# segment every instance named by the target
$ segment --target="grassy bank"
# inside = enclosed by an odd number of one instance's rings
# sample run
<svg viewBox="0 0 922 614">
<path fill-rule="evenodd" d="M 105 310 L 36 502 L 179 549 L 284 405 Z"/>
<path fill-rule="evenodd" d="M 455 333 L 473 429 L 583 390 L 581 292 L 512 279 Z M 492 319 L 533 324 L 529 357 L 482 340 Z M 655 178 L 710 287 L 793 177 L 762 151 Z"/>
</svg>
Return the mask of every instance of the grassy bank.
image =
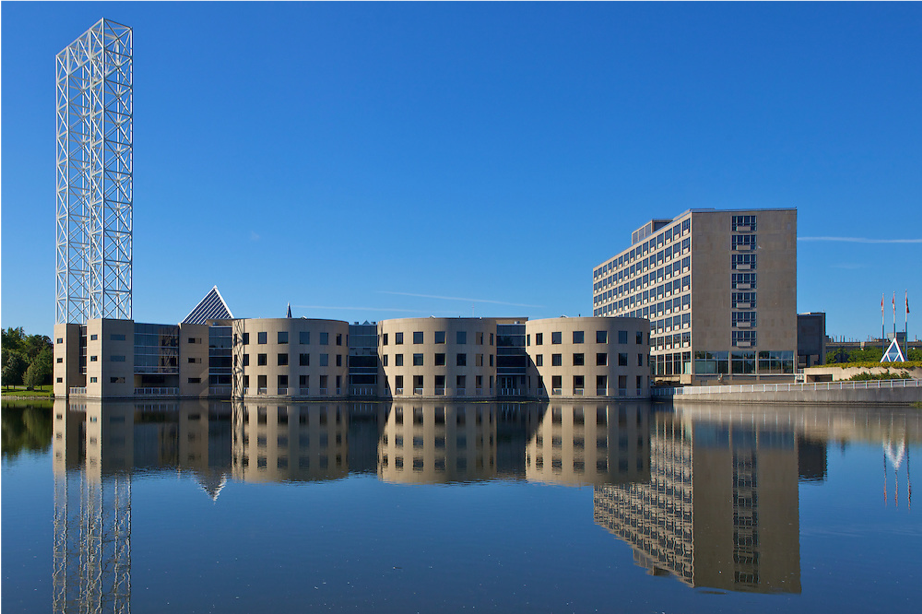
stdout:
<svg viewBox="0 0 922 614">
<path fill-rule="evenodd" d="M 28 398 L 49 399 L 53 398 L 52 385 L 38 386 L 34 390 L 29 390 L 23 386 L 13 386 L 0 389 L 0 395 L 4 400 L 8 398 Z"/>
</svg>

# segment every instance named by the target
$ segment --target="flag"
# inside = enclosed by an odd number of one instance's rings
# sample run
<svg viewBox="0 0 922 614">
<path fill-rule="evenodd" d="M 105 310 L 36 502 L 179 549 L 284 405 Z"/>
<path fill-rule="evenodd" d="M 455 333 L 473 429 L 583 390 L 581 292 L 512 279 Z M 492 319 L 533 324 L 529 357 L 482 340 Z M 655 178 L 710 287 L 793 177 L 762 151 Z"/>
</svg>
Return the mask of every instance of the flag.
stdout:
<svg viewBox="0 0 922 614">
<path fill-rule="evenodd" d="M 910 312 L 908 300 L 908 292 L 907 290 L 905 302 L 905 306 L 906 314 L 907 314 Z"/>
<path fill-rule="evenodd" d="M 882 292 L 881 307 L 882 319 L 884 316 L 884 295 Z"/>
<path fill-rule="evenodd" d="M 292 314 L 291 309 L 290 302 L 288 303 L 287 314 L 287 318 L 292 318 Z"/>
</svg>

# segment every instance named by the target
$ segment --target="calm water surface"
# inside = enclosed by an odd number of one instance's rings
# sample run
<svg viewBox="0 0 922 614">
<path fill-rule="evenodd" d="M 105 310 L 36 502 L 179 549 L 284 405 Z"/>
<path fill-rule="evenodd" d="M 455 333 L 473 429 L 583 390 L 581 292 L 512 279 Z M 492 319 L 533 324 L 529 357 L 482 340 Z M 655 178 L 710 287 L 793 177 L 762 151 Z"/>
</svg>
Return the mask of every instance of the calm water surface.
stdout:
<svg viewBox="0 0 922 614">
<path fill-rule="evenodd" d="M 922 453 L 922 410 L 769 406 L 609 404 L 373 404 L 67 403 L 60 400 L 50 407 L 3 406 L 2 517 L 2 612 L 300 612 L 308 610 L 398 612 L 526 611 L 543 612 L 916 612 L 922 608 L 922 509 L 912 509 L 911 469 Z"/>
</svg>

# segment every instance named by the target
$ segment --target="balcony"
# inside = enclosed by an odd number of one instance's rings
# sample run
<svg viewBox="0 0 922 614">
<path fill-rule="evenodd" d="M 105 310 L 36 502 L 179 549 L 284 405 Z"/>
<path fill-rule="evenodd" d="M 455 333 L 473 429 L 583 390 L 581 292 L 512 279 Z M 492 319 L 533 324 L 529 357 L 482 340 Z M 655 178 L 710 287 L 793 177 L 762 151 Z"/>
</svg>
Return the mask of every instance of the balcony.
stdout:
<svg viewBox="0 0 922 614">
<path fill-rule="evenodd" d="M 483 394 L 483 389 L 479 387 L 475 389 L 475 395 L 478 396 L 482 396 Z"/>
<path fill-rule="evenodd" d="M 443 387 L 438 387 L 436 388 L 435 389 L 435 395 L 438 396 L 444 396 L 445 394 L 445 390 L 447 390 Z"/>
<path fill-rule="evenodd" d="M 69 394 L 74 395 L 86 395 L 86 387 L 71 387 L 69 390 Z"/>
<path fill-rule="evenodd" d="M 146 387 L 144 388 L 135 388 L 133 393 L 137 396 L 179 396 L 179 388 L 173 387 Z"/>
<path fill-rule="evenodd" d="M 320 396 L 327 396 L 328 393 L 328 389 L 326 388 L 321 387 L 319 390 L 319 391 Z"/>
<path fill-rule="evenodd" d="M 562 388 L 553 388 L 552 391 L 552 395 L 558 396 L 562 395 Z"/>
<path fill-rule="evenodd" d="M 277 395 L 280 396 L 287 396 L 288 394 L 288 390 L 290 390 L 286 387 L 279 387 L 277 390 Z"/>
<path fill-rule="evenodd" d="M 214 386 L 209 388 L 209 396 L 230 396 L 232 393 L 232 387 L 228 386 Z"/>
<path fill-rule="evenodd" d="M 466 396 L 466 389 L 464 388 L 457 388 L 455 391 L 456 396 Z"/>
<path fill-rule="evenodd" d="M 399 387 L 395 389 L 395 394 L 398 395 L 403 395 L 404 391 L 405 390 L 401 387 Z"/>
<path fill-rule="evenodd" d="M 583 396 L 584 394 L 584 388 L 574 388 L 573 390 L 574 396 Z"/>
<path fill-rule="evenodd" d="M 597 392 L 596 395 L 600 397 L 608 396 L 608 389 L 606 388 L 597 388 Z"/>
<path fill-rule="evenodd" d="M 265 387 L 259 387 L 261 388 L 257 388 L 257 395 L 267 395 L 268 389 Z"/>
<path fill-rule="evenodd" d="M 299 395 L 302 396 L 309 396 L 310 394 L 310 388 L 306 387 L 303 387 L 299 388 Z"/>
<path fill-rule="evenodd" d="M 413 392 L 414 395 L 422 395 L 423 393 L 423 388 L 421 387 L 414 387 Z"/>
</svg>

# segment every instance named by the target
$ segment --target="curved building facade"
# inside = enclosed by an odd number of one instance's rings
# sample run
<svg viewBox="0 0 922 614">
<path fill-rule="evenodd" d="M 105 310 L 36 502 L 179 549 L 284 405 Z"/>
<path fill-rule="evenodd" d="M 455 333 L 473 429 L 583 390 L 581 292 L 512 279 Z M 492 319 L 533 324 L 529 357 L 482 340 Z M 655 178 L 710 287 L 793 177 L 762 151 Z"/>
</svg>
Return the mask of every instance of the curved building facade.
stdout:
<svg viewBox="0 0 922 614">
<path fill-rule="evenodd" d="M 381 370 L 378 382 L 379 397 L 396 398 L 407 396 L 428 397 L 493 397 L 496 373 L 495 344 L 497 320 L 490 318 L 408 318 L 382 321 L 378 325 L 378 348 Z"/>
<path fill-rule="evenodd" d="M 344 398 L 348 395 L 349 324 L 343 321 L 296 318 L 254 319 L 232 320 L 234 392 L 236 398 L 280 397 L 309 399 Z"/>
<path fill-rule="evenodd" d="M 649 351 L 649 321 L 642 318 L 559 317 L 525 322 L 526 350 L 529 357 L 530 385 L 533 397 L 614 397 L 649 398 L 650 376 Z"/>
</svg>

